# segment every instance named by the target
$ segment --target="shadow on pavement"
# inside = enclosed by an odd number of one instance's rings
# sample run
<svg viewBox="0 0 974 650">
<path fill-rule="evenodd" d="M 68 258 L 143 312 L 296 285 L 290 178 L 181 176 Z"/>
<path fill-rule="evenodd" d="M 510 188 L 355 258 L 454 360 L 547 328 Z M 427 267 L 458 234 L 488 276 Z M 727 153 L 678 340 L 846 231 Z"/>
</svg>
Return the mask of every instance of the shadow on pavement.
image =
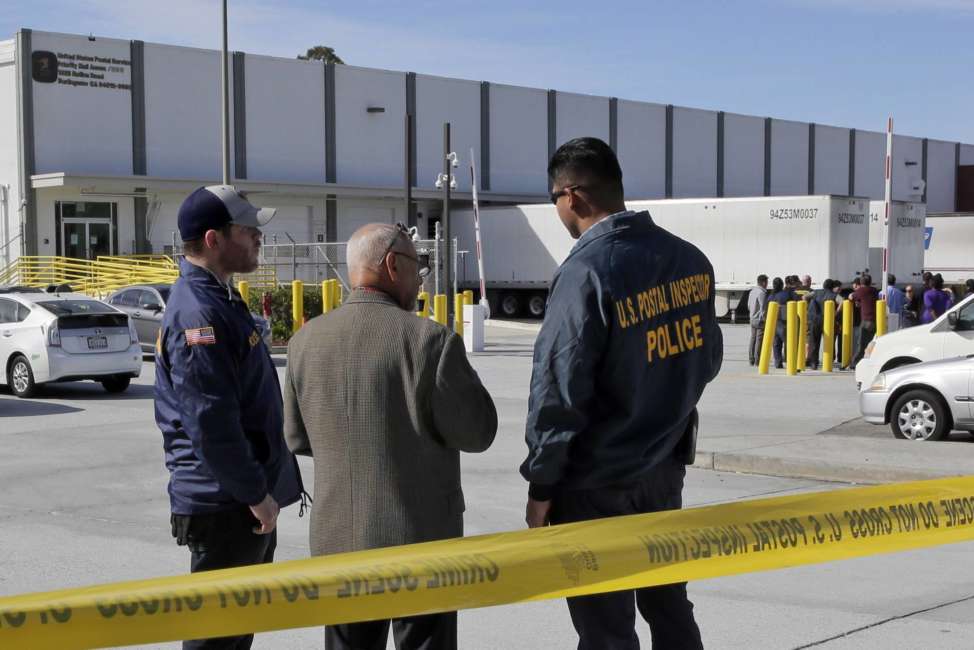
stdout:
<svg viewBox="0 0 974 650">
<path fill-rule="evenodd" d="M 29 417 L 36 416 L 53 415 L 84 411 L 84 409 L 58 404 L 22 399 L 12 399 L 0 401 L 0 418 L 9 417 Z"/>
<path fill-rule="evenodd" d="M 821 432 L 821 434 L 885 439 L 908 444 L 912 441 L 895 439 L 888 425 L 874 425 L 866 422 L 861 418 L 857 418 Z M 954 431 L 948 435 L 944 442 L 974 443 L 974 435 L 961 431 Z"/>
<path fill-rule="evenodd" d="M 52 383 L 44 384 L 37 398 L 42 399 L 46 398 L 80 400 L 96 399 L 101 400 L 123 400 L 152 399 L 154 394 L 154 386 L 150 384 L 132 384 L 122 393 L 108 393 L 99 383 L 88 381 L 78 382 Z"/>
</svg>

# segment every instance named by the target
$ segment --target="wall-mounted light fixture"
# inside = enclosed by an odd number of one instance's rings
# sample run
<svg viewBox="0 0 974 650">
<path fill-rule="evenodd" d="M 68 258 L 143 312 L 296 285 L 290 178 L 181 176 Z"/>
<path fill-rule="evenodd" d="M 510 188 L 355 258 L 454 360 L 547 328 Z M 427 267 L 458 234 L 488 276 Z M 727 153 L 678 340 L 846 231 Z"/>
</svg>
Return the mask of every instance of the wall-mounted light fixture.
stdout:
<svg viewBox="0 0 974 650">
<path fill-rule="evenodd" d="M 381 106 L 369 106 L 366 108 L 366 112 L 371 114 L 374 113 L 385 113 L 385 107 Z"/>
</svg>

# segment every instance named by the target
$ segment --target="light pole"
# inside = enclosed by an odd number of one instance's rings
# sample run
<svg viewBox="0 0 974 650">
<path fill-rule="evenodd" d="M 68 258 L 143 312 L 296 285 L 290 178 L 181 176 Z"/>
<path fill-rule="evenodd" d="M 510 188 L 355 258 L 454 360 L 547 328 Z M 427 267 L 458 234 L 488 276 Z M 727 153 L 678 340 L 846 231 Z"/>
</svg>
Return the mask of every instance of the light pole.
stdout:
<svg viewBox="0 0 974 650">
<path fill-rule="evenodd" d="M 227 4 L 228 0 L 223 0 L 222 5 L 222 150 L 222 185 L 230 185 L 230 164 L 229 145 L 230 141 L 229 130 L 230 119 L 229 110 L 229 74 L 228 51 L 228 13 Z"/>
</svg>

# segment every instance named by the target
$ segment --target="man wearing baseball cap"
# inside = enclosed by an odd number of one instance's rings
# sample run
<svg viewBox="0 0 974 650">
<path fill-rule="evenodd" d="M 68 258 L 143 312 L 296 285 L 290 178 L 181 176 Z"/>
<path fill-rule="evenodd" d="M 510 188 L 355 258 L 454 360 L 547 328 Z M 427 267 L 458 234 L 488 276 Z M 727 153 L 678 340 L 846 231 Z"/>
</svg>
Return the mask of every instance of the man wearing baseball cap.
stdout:
<svg viewBox="0 0 974 650">
<path fill-rule="evenodd" d="M 179 208 L 178 223 L 185 256 L 180 262 L 180 276 L 171 289 L 156 349 L 155 416 L 163 435 L 170 496 L 172 532 L 178 544 L 190 547 L 192 572 L 272 562 L 276 543 L 276 526 L 279 509 L 302 500 L 304 495 L 298 466 L 283 437 L 283 404 L 276 370 L 248 308 L 231 284 L 233 274 L 252 272 L 259 266 L 260 230 L 275 214 L 274 208 L 257 208 L 232 186 L 208 186 L 193 191 Z M 250 648 L 254 635 L 183 642 L 183 648 Z"/>
</svg>

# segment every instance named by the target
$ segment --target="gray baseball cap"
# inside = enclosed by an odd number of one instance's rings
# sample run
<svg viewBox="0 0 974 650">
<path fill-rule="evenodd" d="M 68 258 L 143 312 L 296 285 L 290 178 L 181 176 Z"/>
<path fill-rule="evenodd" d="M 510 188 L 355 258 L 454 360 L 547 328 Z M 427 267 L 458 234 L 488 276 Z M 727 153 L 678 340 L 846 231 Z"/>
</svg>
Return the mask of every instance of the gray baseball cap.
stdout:
<svg viewBox="0 0 974 650">
<path fill-rule="evenodd" d="M 259 228 L 267 224 L 276 215 L 276 208 L 256 208 L 235 187 L 226 185 L 216 185 L 198 188 L 186 198 L 179 209 L 178 224 L 181 238 L 184 242 L 202 238 L 207 230 L 218 229 L 229 224 L 234 224 Z"/>
</svg>

